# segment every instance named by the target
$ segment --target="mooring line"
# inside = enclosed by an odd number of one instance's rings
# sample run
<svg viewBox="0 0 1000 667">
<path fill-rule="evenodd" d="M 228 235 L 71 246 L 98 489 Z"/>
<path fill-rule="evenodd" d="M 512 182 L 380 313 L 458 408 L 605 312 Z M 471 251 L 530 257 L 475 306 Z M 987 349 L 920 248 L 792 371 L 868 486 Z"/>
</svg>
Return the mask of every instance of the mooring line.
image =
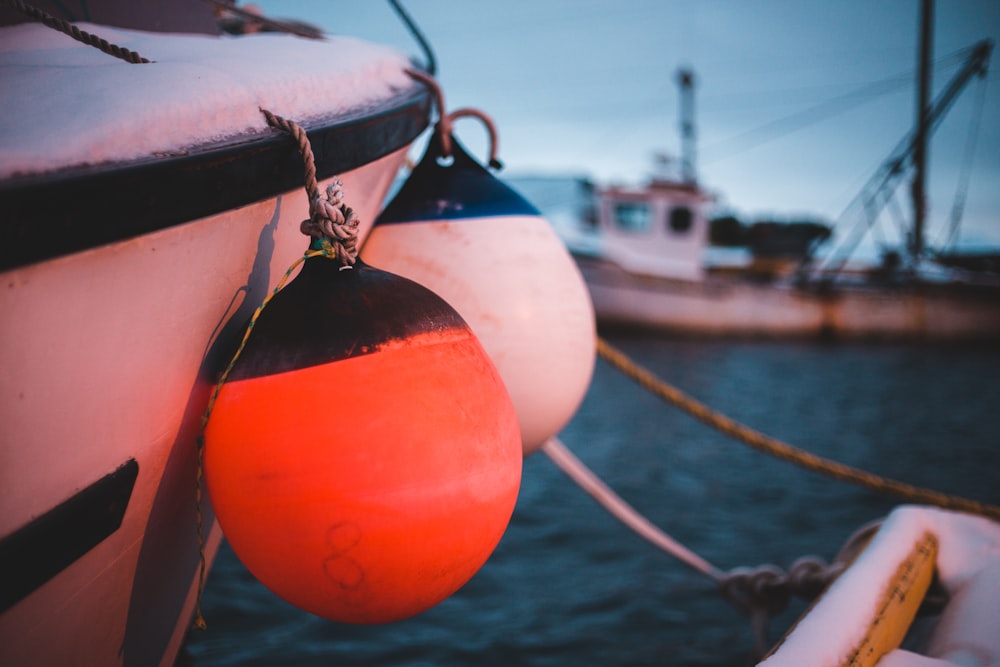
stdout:
<svg viewBox="0 0 1000 667">
<path fill-rule="evenodd" d="M 855 484 L 874 491 L 893 495 L 906 501 L 984 516 L 1000 522 L 1000 507 L 911 485 L 815 455 L 754 430 L 708 407 L 651 373 L 602 338 L 598 338 L 597 349 L 602 358 L 648 391 L 712 427 L 757 450 L 812 471 Z"/>
</svg>

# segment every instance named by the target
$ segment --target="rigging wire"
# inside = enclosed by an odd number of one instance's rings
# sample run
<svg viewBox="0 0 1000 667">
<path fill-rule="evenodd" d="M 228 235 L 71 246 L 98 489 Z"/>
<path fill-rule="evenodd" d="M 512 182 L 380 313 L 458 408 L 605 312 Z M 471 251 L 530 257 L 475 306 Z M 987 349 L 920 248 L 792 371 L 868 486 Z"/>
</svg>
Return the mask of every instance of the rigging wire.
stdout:
<svg viewBox="0 0 1000 667">
<path fill-rule="evenodd" d="M 848 205 L 834 224 L 835 229 L 843 220 L 858 218 L 857 222 L 838 244 L 829 250 L 817 269 L 820 274 L 837 274 L 846 263 L 863 238 L 866 232 L 875 229 L 876 214 L 880 205 L 874 200 L 879 196 L 880 188 L 876 188 L 874 193 L 869 193 L 870 186 L 866 184 Z M 896 163 L 894 169 L 903 169 L 903 164 Z M 854 213 L 855 209 L 860 209 L 860 213 Z"/>
<path fill-rule="evenodd" d="M 947 236 L 939 246 L 942 252 L 949 250 L 957 243 L 959 226 L 964 212 L 978 139 L 986 96 L 987 77 L 982 77 L 977 87 L 975 104 L 973 110 L 973 117 L 970 123 L 961 170 L 952 207 L 950 213 Z"/>
<path fill-rule="evenodd" d="M 904 88 L 910 82 L 901 75 L 870 84 L 862 88 L 764 124 L 731 137 L 715 142 L 702 149 L 703 164 L 712 164 L 739 154 L 786 135 Z"/>
<path fill-rule="evenodd" d="M 703 164 L 710 164 L 718 162 L 799 130 L 909 86 L 913 80 L 913 71 L 907 71 L 865 85 L 857 89 L 786 116 L 768 122 L 762 125 L 708 145 L 701 150 Z M 965 60 L 971 52 L 972 48 L 964 48 L 937 59 L 935 71 L 952 69 Z M 710 158 L 710 153 L 724 151 Z M 727 151 L 728 146 L 734 146 Z"/>
<path fill-rule="evenodd" d="M 896 190 L 907 171 L 914 168 L 913 148 L 916 140 L 914 130 L 907 134 L 897 145 L 886 162 L 882 163 L 862 190 L 848 205 L 837 221 L 848 219 L 848 213 L 858 205 L 862 206 L 864 215 L 838 247 L 830 251 L 818 268 L 818 273 L 833 276 L 840 272 L 864 235 L 866 229 L 871 229 L 881 210 L 893 193 L 885 194 L 886 190 Z M 985 76 L 987 62 L 992 49 L 992 40 L 983 40 L 963 51 L 970 55 L 963 70 L 950 80 L 945 89 L 932 104 L 927 132 L 931 135 L 940 123 L 945 112 L 971 76 Z"/>
<path fill-rule="evenodd" d="M 905 240 L 909 225 L 907 221 L 906 216 L 899 201 L 898 192 L 897 188 L 888 196 L 886 204 L 886 209 L 890 214 L 896 226 L 896 231 L 899 238 Z M 887 243 L 881 238 L 876 241 L 887 246 Z"/>
<path fill-rule="evenodd" d="M 864 214 L 861 221 L 857 223 L 837 248 L 830 252 L 817 269 L 817 274 L 831 276 L 840 272 L 863 237 L 865 231 L 872 228 L 882 209 L 894 192 L 884 193 L 888 190 L 896 190 L 908 170 L 914 169 L 914 159 L 915 131 L 911 131 L 896 146 L 888 160 L 882 163 L 867 183 L 839 217 L 838 222 L 847 219 L 847 213 L 860 204 Z M 932 104 L 927 131 L 932 134 L 940 123 L 945 113 L 971 76 L 986 76 L 986 68 L 993 45 L 992 40 L 983 40 L 963 51 L 970 55 L 963 69 L 951 79 L 945 89 Z"/>
</svg>

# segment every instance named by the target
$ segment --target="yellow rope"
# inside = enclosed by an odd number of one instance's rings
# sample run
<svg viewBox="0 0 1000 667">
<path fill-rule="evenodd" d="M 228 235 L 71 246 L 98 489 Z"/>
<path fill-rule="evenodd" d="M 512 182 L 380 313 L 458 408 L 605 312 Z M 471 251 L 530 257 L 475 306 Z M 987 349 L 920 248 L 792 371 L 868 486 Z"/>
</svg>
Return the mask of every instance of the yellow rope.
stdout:
<svg viewBox="0 0 1000 667">
<path fill-rule="evenodd" d="M 291 135 L 298 145 L 304 168 L 304 184 L 310 208 L 310 219 L 303 222 L 301 230 L 313 239 L 312 248 L 290 265 L 276 285 L 252 315 L 237 350 L 215 385 L 202 418 L 201 430 L 196 439 L 197 457 L 196 488 L 195 492 L 197 532 L 200 565 L 196 601 L 194 627 L 204 630 L 207 626 L 201 608 L 207 565 L 202 507 L 205 439 L 204 432 L 221 389 L 242 353 L 257 320 L 270 301 L 285 285 L 297 267 L 309 258 L 320 256 L 340 261 L 342 268 L 350 268 L 357 258 L 357 230 L 359 222 L 353 210 L 344 203 L 344 189 L 339 179 L 334 177 L 325 197 L 320 195 L 313 152 L 306 131 L 299 125 L 261 108 L 268 124 Z"/>
<path fill-rule="evenodd" d="M 910 502 L 929 505 L 983 516 L 1000 521 L 1000 507 L 917 487 L 887 478 L 809 453 L 747 427 L 715 411 L 653 375 L 600 337 L 597 344 L 598 353 L 610 364 L 650 392 L 710 426 L 758 450 L 811 471 L 821 473 L 836 479 L 853 483 L 874 491 L 894 495 Z"/>
<path fill-rule="evenodd" d="M 321 250 L 310 250 L 293 262 L 273 289 L 256 309 L 249 322 L 238 348 L 216 384 L 210 397 L 201 422 L 201 431 L 197 437 L 196 509 L 197 531 L 200 565 L 194 624 L 196 628 L 204 630 L 207 626 L 201 610 L 201 604 L 207 570 L 207 565 L 202 508 L 203 482 L 204 432 L 219 394 L 246 345 L 255 323 L 272 298 L 282 289 L 293 273 L 303 262 L 312 257 L 323 256 L 329 258 L 336 256 L 336 252 L 330 243 L 325 243 Z"/>
<path fill-rule="evenodd" d="M 195 513 L 198 526 L 198 592 L 195 602 L 194 627 L 203 630 L 208 627 L 201 612 L 201 599 L 205 589 L 205 576 L 208 570 L 208 561 L 205 555 L 205 527 L 201 509 L 205 467 L 205 430 L 222 388 L 243 352 L 257 319 L 274 297 L 285 285 L 302 262 L 312 257 L 322 257 L 339 260 L 343 268 L 350 268 L 357 256 L 357 236 L 358 220 L 353 210 L 343 203 L 344 189 L 339 179 L 334 179 L 325 198 L 319 194 L 319 184 L 316 179 L 316 164 L 306 131 L 300 125 L 261 108 L 269 125 L 292 135 L 298 145 L 305 172 L 305 189 L 309 204 L 310 219 L 303 222 L 302 232 L 313 237 L 313 249 L 296 259 L 254 312 L 233 357 L 215 385 L 201 420 L 201 431 L 195 441 L 198 453 L 198 469 L 195 475 Z"/>
</svg>

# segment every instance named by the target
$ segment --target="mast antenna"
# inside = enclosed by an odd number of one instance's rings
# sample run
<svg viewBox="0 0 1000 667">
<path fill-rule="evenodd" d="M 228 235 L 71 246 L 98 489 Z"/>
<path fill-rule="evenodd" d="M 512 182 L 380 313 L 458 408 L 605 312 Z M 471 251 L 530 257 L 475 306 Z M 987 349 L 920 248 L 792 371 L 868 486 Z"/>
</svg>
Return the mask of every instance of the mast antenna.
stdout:
<svg viewBox="0 0 1000 667">
<path fill-rule="evenodd" d="M 696 182 L 695 155 L 695 130 L 694 93 L 695 77 L 691 68 L 683 67 L 677 71 L 677 81 L 680 87 L 680 125 L 682 145 L 681 164 L 681 174 L 683 182 L 692 184 Z"/>
</svg>

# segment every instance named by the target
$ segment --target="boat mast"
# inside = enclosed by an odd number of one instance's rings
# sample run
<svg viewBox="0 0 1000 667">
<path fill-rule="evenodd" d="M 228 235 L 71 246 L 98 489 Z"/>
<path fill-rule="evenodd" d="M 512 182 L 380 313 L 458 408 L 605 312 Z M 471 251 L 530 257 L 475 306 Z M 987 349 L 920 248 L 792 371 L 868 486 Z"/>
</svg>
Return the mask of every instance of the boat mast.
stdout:
<svg viewBox="0 0 1000 667">
<path fill-rule="evenodd" d="M 918 163 L 916 155 L 918 145 L 917 130 L 921 128 L 918 122 L 918 128 L 908 133 L 868 181 L 849 207 L 858 204 L 863 214 L 863 218 L 853 231 L 840 245 L 848 251 L 838 253 L 838 259 L 831 253 L 819 271 L 833 275 L 839 272 L 867 229 L 871 229 L 875 219 L 892 198 L 892 194 L 902 183 L 911 168 Z M 943 89 L 927 110 L 923 128 L 923 145 L 925 145 L 951 105 L 964 88 L 974 76 L 986 77 L 993 46 L 992 40 L 984 39 L 973 46 L 960 70 L 946 83 Z M 923 181 L 915 179 L 912 184 L 915 203 L 924 201 Z M 912 234 L 907 249 L 912 252 L 914 245 Z M 926 163 L 926 149 L 924 149 L 922 163 Z M 914 262 L 919 258 L 914 254 Z M 921 248 L 923 247 L 921 230 Z M 925 168 L 922 173 L 926 176 Z"/>
<path fill-rule="evenodd" d="M 914 155 L 915 171 L 912 187 L 914 218 L 910 248 L 912 259 L 915 266 L 919 262 L 924 250 L 924 231 L 926 215 L 926 189 L 928 146 L 928 127 L 930 119 L 929 101 L 931 72 L 930 68 L 932 45 L 933 15 L 933 0 L 922 0 L 920 38 L 918 49 L 919 66 L 918 71 L 916 128 L 914 143 Z"/>
<path fill-rule="evenodd" d="M 681 175 L 683 182 L 692 184 L 696 182 L 695 162 L 694 87 L 694 72 L 688 68 L 680 68 L 677 73 L 677 81 L 680 87 L 680 125 L 682 145 L 681 164 Z"/>
</svg>

